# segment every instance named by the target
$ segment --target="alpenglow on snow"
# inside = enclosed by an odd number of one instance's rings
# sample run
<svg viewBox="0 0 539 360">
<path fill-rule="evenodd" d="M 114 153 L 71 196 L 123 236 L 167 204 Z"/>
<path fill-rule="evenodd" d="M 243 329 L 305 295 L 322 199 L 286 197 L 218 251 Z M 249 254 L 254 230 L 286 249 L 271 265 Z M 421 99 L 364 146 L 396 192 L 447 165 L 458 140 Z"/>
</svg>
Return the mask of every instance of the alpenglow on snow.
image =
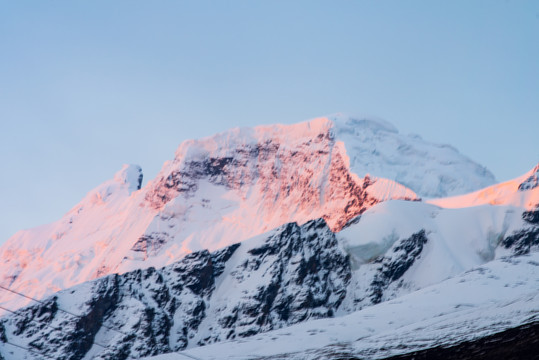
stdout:
<svg viewBox="0 0 539 360">
<path fill-rule="evenodd" d="M 0 284 L 37 297 L 112 273 L 121 273 L 136 269 L 171 264 L 192 251 L 207 249 L 212 251 L 263 233 L 289 222 L 303 223 L 322 217 L 333 231 L 338 231 L 352 219 L 377 203 L 392 199 L 418 200 L 423 197 L 454 195 L 478 189 L 494 182 L 494 178 L 486 169 L 463 156 L 450 146 L 431 144 L 419 138 L 402 135 L 391 125 L 380 120 L 354 119 L 339 115 L 291 125 L 275 125 L 236 129 L 198 140 L 188 140 L 180 145 L 173 160 L 166 162 L 158 176 L 141 189 L 141 168 L 133 165 L 125 166 L 110 180 L 97 187 L 57 222 L 17 233 L 1 247 Z"/>
<path fill-rule="evenodd" d="M 539 330 L 536 305 L 539 288 L 535 271 L 539 246 L 539 165 L 518 178 L 498 184 L 485 168 L 474 163 L 449 146 L 430 144 L 416 136 L 404 136 L 385 121 L 332 116 L 293 125 L 275 125 L 231 130 L 211 137 L 182 143 L 171 161 L 166 162 L 158 176 L 142 188 L 142 170 L 136 165 L 125 165 L 112 179 L 95 188 L 58 222 L 18 233 L 0 248 L 0 285 L 15 292 L 0 291 L 2 306 L 18 311 L 0 316 L 0 358 L 11 360 L 26 358 L 117 359 L 150 357 L 154 360 L 175 359 L 181 351 L 184 357 L 258 359 L 376 358 L 430 356 L 472 359 L 478 354 L 501 358 L 516 354 L 519 359 L 533 353 L 533 332 Z M 41 300 L 28 306 L 16 291 Z"/>
</svg>

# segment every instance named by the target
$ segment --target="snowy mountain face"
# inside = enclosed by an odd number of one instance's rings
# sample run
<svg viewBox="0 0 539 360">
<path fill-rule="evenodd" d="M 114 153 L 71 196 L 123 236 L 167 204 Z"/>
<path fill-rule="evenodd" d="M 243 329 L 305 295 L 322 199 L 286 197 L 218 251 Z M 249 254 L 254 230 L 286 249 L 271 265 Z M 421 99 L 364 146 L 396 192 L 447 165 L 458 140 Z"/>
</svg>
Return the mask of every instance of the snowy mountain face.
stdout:
<svg viewBox="0 0 539 360">
<path fill-rule="evenodd" d="M 250 359 L 285 360 L 346 359 L 354 360 L 365 359 L 411 360 L 418 359 L 471 360 L 504 359 L 537 359 L 539 320 L 537 309 L 539 301 L 539 286 L 536 273 L 539 265 L 539 253 L 535 252 L 527 255 L 496 260 L 455 277 L 394 300 L 385 302 L 338 318 L 314 320 L 258 335 L 242 341 L 231 341 L 190 349 L 179 354 L 167 354 L 150 358 L 153 360 L 169 360 L 187 357 L 210 360 L 225 359 L 245 360 Z"/>
<path fill-rule="evenodd" d="M 335 125 L 336 137 L 344 143 L 350 158 L 351 171 L 361 176 L 368 173 L 375 176 L 393 180 L 413 190 L 423 198 L 437 198 L 462 194 L 486 187 L 496 182 L 493 174 L 484 167 L 472 161 L 458 152 L 455 148 L 449 145 L 434 144 L 423 140 L 419 135 L 403 135 L 392 125 L 382 120 L 351 119 L 345 116 L 336 115 L 331 118 Z"/>
<path fill-rule="evenodd" d="M 58 222 L 17 233 L 0 248 L 0 284 L 36 297 L 41 297 L 67 287 L 113 273 L 121 273 L 150 266 L 159 267 L 175 262 L 191 252 L 207 249 L 211 251 L 239 242 L 291 222 L 302 224 L 322 217 L 333 231 L 338 231 L 349 221 L 376 204 L 391 199 L 419 200 L 419 196 L 464 192 L 493 181 L 491 174 L 449 147 L 430 144 L 420 139 L 400 135 L 393 127 L 380 121 L 358 120 L 338 116 L 330 118 L 322 118 L 294 125 L 279 125 L 233 130 L 204 139 L 186 141 L 179 147 L 173 160 L 166 163 L 156 178 L 140 189 L 142 172 L 138 166 L 126 166 L 111 179 L 93 190 Z M 0 299 L 14 307 L 21 306 L 25 303 L 10 293 L 1 295 Z M 429 178 L 434 187 L 424 188 L 420 178 Z M 408 188 L 391 179 L 395 179 L 414 187 Z"/>
<path fill-rule="evenodd" d="M 20 310 L 0 319 L 0 352 L 6 359 L 33 359 L 32 354 L 12 346 L 14 342 L 39 354 L 58 359 L 118 359 L 137 358 L 189 349 L 187 353 L 203 359 L 239 358 L 252 359 L 273 356 L 280 358 L 338 358 L 339 353 L 359 358 L 376 353 L 378 358 L 462 342 L 474 334 L 481 337 L 537 321 L 538 279 L 534 274 L 539 262 L 539 209 L 523 211 L 511 206 L 487 206 L 459 209 L 444 209 L 419 202 L 389 201 L 373 206 L 338 233 L 332 232 L 323 219 L 308 222 L 301 226 L 291 223 L 251 239 L 214 252 L 202 251 L 190 254 L 178 262 L 160 269 L 152 268 L 104 277 L 57 293 L 38 304 Z M 241 342 L 223 342 L 242 338 Z M 319 322 L 314 319 L 335 318 Z"/>
<path fill-rule="evenodd" d="M 58 359 L 118 359 L 137 358 L 176 351 L 221 348 L 211 344 L 232 341 L 223 353 L 236 351 L 237 340 L 254 345 L 261 334 L 297 329 L 318 319 L 341 318 L 346 329 L 349 317 L 409 297 L 462 275 L 466 271 L 517 256 L 534 256 L 539 246 L 537 167 L 514 181 L 488 186 L 495 181 L 491 174 L 450 147 L 430 144 L 415 136 L 404 136 L 384 121 L 362 120 L 336 116 L 288 126 L 279 125 L 233 130 L 204 139 L 187 141 L 180 145 L 173 160 L 166 162 L 158 176 L 142 188 L 142 170 L 135 165 L 124 166 L 113 178 L 96 188 L 58 222 L 19 232 L 0 248 L 0 285 L 43 300 L 22 308 L 31 301 L 12 292 L 0 291 L 1 307 L 13 311 L 0 318 L 0 359 L 30 359 L 46 357 Z M 336 331 L 325 337 L 320 329 L 309 328 L 308 336 L 320 334 L 313 358 L 341 341 Z M 259 356 L 289 356 L 274 349 Z M 537 283 L 529 276 L 526 284 L 537 292 Z M 237 355 L 249 358 L 248 344 Z M 487 308 L 494 296 L 476 304 Z M 309 343 L 298 329 L 300 345 Z M 438 343 L 439 338 L 426 342 L 425 349 Z M 302 346 L 290 349 L 290 353 L 307 350 Z M 343 337 L 347 347 L 352 346 L 353 340 Z M 415 318 L 411 313 L 404 326 Z M 209 352 L 201 358 L 216 356 Z"/>
<path fill-rule="evenodd" d="M 0 338 L 17 339 L 42 354 L 57 359 L 125 359 L 158 354 L 228 339 L 241 338 L 312 319 L 331 317 L 344 299 L 351 274 L 348 256 L 339 245 L 334 234 L 327 226 L 324 220 L 315 220 L 302 225 L 289 224 L 245 242 L 236 244 L 215 252 L 201 251 L 190 254 L 178 262 L 161 269 L 138 270 L 121 275 L 112 275 L 59 292 L 37 305 L 22 309 L 0 321 Z M 9 344 L 2 345 L 0 340 L 0 351 L 6 359 L 33 358 L 16 351 L 12 353 Z"/>
<path fill-rule="evenodd" d="M 537 185 L 537 181 L 539 174 L 539 164 L 536 167 L 520 177 L 501 183 L 493 185 L 477 191 L 462 195 L 444 198 L 426 200 L 427 202 L 444 208 L 456 208 L 469 207 L 483 205 L 511 205 L 515 207 L 524 208 L 529 210 L 535 208 L 538 203 L 539 189 Z"/>
</svg>

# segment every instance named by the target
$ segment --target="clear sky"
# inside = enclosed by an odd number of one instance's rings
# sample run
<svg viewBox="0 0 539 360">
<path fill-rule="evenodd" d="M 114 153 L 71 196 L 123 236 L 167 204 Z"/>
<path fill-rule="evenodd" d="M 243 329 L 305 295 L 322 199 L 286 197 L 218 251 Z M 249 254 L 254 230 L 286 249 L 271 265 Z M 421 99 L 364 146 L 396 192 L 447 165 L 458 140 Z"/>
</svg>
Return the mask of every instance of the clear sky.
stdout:
<svg viewBox="0 0 539 360">
<path fill-rule="evenodd" d="M 403 133 L 416 133 L 433 142 L 452 144 L 465 154 L 490 169 L 500 181 L 516 177 L 531 169 L 539 160 L 539 1 L 114 1 L 22 1 L 0 0 L 0 192 L 0 243 L 20 229 L 54 221 L 76 204 L 88 191 L 109 178 L 125 163 L 141 164 L 147 180 L 154 177 L 165 160 L 172 158 L 175 148 L 185 139 L 206 136 L 232 127 L 274 123 L 292 123 L 337 112 L 371 114 L 393 123 Z"/>
</svg>

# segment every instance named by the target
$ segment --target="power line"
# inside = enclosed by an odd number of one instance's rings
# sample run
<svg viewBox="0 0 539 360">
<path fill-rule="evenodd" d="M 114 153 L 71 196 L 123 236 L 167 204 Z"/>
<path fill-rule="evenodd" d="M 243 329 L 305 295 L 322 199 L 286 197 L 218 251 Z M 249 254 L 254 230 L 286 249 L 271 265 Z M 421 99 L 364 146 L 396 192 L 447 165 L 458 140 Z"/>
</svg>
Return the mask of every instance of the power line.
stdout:
<svg viewBox="0 0 539 360">
<path fill-rule="evenodd" d="M 202 360 L 199 358 L 195 357 L 191 355 L 189 355 L 179 351 L 174 352 L 180 355 L 182 355 L 189 358 L 196 360 Z"/>
<path fill-rule="evenodd" d="M 46 323 L 44 324 L 43 324 L 32 318 L 30 321 L 34 321 L 47 327 L 51 329 L 63 332 L 63 329 L 54 326 Z M 17 312 L 6 308 L 0 305 L 0 309 L 4 310 L 13 314 L 17 316 L 23 316 L 22 314 L 18 313 Z M 103 345 L 94 341 L 92 341 L 92 344 L 99 346 L 103 348 L 107 348 L 108 346 Z"/>
<path fill-rule="evenodd" d="M 42 353 L 40 353 L 34 350 L 24 346 L 13 343 L 9 341 L 5 341 L 4 343 L 11 345 L 15 347 L 20 348 L 34 354 L 36 354 L 40 356 L 44 356 L 51 359 L 56 359 L 56 358 L 46 354 Z"/>
<path fill-rule="evenodd" d="M 42 301 L 9 288 L 0 285 L 0 288 L 23 297 L 31 300 L 43 305 L 48 305 Z M 61 307 L 57 307 L 58 310 L 74 317 L 82 319 L 82 316 L 60 308 Z M 124 332 L 105 325 L 101 324 L 102 327 L 112 331 L 115 331 L 126 336 L 130 336 L 131 335 Z M 178 354 L 195 360 L 200 360 L 202 359 L 184 353 L 179 351 L 174 352 Z M 16 311 L 11 310 L 4 307 L 0 305 L 0 309 L 7 311 L 16 315 L 21 315 L 16 313 Z M 5 342 L 14 346 L 25 349 L 32 352 L 37 353 L 35 351 L 9 342 Z M 106 349 L 109 347 L 98 343 L 93 342 L 93 344 L 97 345 Z M 44 324 L 47 327 L 62 331 L 62 329 L 56 328 L 51 325 Z M 36 321 L 35 319 L 31 319 L 31 321 Z M 52 357 L 45 355 L 51 359 Z"/>
<path fill-rule="evenodd" d="M 47 357 L 52 359 L 56 359 L 55 358 L 49 355 L 45 354 L 24 346 L 13 343 L 7 340 L 4 342 L 6 343 L 16 347 L 23 349 L 27 351 L 38 355 Z M 62 332 L 64 332 L 64 330 L 59 327 L 56 327 L 47 323 L 43 324 L 35 319 L 33 318 L 29 321 L 33 321 L 45 326 L 45 327 Z M 15 315 L 16 316 L 23 316 L 23 314 L 17 312 L 7 308 L 0 305 L 0 309 L 4 310 Z M 104 350 L 108 347 L 92 340 L 92 345 L 96 345 L 102 347 Z"/>
<path fill-rule="evenodd" d="M 46 303 L 40 300 L 36 299 L 32 297 L 19 292 L 0 285 L 0 288 L 10 292 L 26 298 L 34 301 L 40 304 L 45 305 L 46 305 Z M 83 316 L 79 315 L 63 309 L 59 307 L 57 307 L 58 310 L 74 317 L 76 317 L 83 320 Z M 126 336 L 130 336 L 131 335 L 120 330 L 101 324 L 102 327 L 109 330 L 117 332 Z"/>
<path fill-rule="evenodd" d="M 0 285 L 0 288 L 15 294 L 31 300 L 45 306 L 48 305 L 43 301 L 39 300 L 27 295 Z M 63 309 L 57 306 L 57 310 L 58 310 L 76 318 L 83 319 L 82 316 Z M 124 332 L 105 325 L 101 324 L 102 327 L 109 330 L 115 331 L 126 336 L 130 335 Z M 4 310 L 12 314 L 20 316 L 17 312 L 6 308 L 0 305 L 0 309 Z M 96 342 L 92 340 L 92 344 L 102 347 L 103 349 L 107 349 L 109 347 Z M 63 333 L 63 329 L 57 328 L 53 326 L 48 324 L 43 324 L 51 329 L 58 330 Z M 20 348 L 24 348 L 24 347 L 14 344 L 10 342 L 6 342 L 12 345 Z M 40 355 L 44 355 L 37 352 L 34 350 L 29 349 L 27 350 Z M 29 321 L 36 321 L 38 320 L 32 319 Z M 51 359 L 52 357 L 45 355 Z"/>
</svg>

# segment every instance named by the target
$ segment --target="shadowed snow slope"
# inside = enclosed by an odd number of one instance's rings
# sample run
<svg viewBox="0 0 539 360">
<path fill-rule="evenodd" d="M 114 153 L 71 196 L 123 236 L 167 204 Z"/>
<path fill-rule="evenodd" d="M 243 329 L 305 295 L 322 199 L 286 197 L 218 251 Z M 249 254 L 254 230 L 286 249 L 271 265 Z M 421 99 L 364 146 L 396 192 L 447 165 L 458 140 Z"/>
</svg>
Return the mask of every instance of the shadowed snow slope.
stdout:
<svg viewBox="0 0 539 360">
<path fill-rule="evenodd" d="M 330 116 L 335 125 L 335 137 L 343 142 L 350 157 L 351 171 L 362 177 L 368 173 L 375 176 L 393 180 L 413 190 L 421 197 L 441 197 L 457 195 L 483 188 L 496 182 L 494 176 L 484 167 L 472 161 L 449 145 L 434 144 L 426 141 L 417 135 L 402 135 L 390 124 L 382 120 L 372 120 L 360 118 L 355 119 L 342 115 Z"/>
<path fill-rule="evenodd" d="M 173 160 L 166 162 L 158 176 L 140 190 L 141 172 L 137 166 L 126 166 L 113 178 L 91 192 L 59 221 L 48 225 L 18 232 L 0 248 L 0 284 L 36 297 L 109 274 L 169 264 L 194 251 L 205 249 L 212 251 L 246 239 L 291 222 L 302 224 L 313 219 L 323 218 L 332 231 L 338 231 L 352 219 L 377 203 L 391 199 L 419 200 L 414 190 L 421 195 L 429 196 L 459 193 L 475 189 L 493 181 L 490 173 L 447 146 L 432 145 L 416 137 L 401 136 L 390 124 L 379 121 L 334 116 L 292 125 L 277 125 L 235 129 L 204 139 L 186 141 L 180 145 Z M 23 306 L 25 301 L 2 291 L 0 299 L 13 307 Z M 398 183 L 409 184 L 412 190 Z"/>
<path fill-rule="evenodd" d="M 212 360 L 217 359 L 286 359 L 290 360 L 331 359 L 381 359 L 400 354 L 477 339 L 520 325 L 539 321 L 537 306 L 539 302 L 539 283 L 536 275 L 539 264 L 539 253 L 533 253 L 526 256 L 497 260 L 435 285 L 405 296 L 339 318 L 316 320 L 255 336 L 247 340 L 225 342 L 187 350 L 186 354 L 198 359 Z M 183 358 L 177 353 L 150 358 L 154 360 L 169 360 Z"/>
</svg>

